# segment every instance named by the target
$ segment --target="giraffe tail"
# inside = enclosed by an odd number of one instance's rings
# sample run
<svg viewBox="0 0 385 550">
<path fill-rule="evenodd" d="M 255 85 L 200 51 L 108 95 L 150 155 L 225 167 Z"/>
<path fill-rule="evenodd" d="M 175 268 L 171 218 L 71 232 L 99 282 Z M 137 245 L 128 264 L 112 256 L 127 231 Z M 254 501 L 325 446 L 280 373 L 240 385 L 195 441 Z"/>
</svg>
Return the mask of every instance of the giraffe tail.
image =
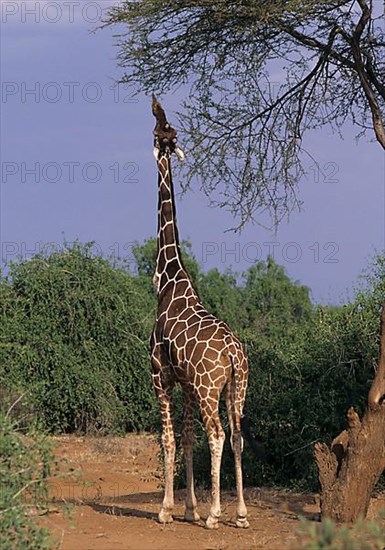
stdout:
<svg viewBox="0 0 385 550">
<path fill-rule="evenodd" d="M 249 418 L 243 415 L 241 418 L 241 427 L 242 435 L 249 445 L 252 451 L 257 459 L 262 461 L 266 461 L 267 457 L 266 456 L 266 452 L 263 445 L 260 440 L 252 435 L 250 428 L 250 423 Z"/>
<path fill-rule="evenodd" d="M 241 431 L 243 437 L 247 442 L 255 456 L 258 460 L 265 461 L 266 459 L 266 453 L 263 445 L 259 439 L 252 435 L 249 418 L 243 414 L 241 410 L 239 410 L 239 404 L 242 403 L 243 399 L 241 395 L 241 390 L 239 382 L 237 370 L 232 356 L 231 358 L 232 371 L 231 386 L 231 396 L 232 406 L 234 413 L 234 423 L 236 431 Z"/>
</svg>

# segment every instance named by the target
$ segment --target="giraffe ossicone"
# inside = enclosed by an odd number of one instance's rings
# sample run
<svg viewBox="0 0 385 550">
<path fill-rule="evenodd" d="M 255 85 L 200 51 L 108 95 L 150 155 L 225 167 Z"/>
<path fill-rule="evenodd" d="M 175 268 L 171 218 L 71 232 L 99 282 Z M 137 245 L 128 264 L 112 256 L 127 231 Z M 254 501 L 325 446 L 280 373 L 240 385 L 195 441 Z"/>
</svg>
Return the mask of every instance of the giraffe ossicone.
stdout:
<svg viewBox="0 0 385 550">
<path fill-rule="evenodd" d="M 197 502 L 194 489 L 193 465 L 194 409 L 198 405 L 207 434 L 211 457 L 212 502 L 206 526 L 211 529 L 217 528 L 220 515 L 220 468 L 225 435 L 219 416 L 219 398 L 224 391 L 231 435 L 231 441 L 235 462 L 237 501 L 236 525 L 243 528 L 248 527 L 247 514 L 243 493 L 241 458 L 242 450 L 241 422 L 248 377 L 248 363 L 242 345 L 225 323 L 209 313 L 201 303 L 182 262 L 177 225 L 170 156 L 174 153 L 183 161 L 185 156 L 177 144 L 177 134 L 167 121 L 165 112 L 153 95 L 152 109 L 156 122 L 154 133 L 154 153 L 158 170 L 158 221 L 156 269 L 153 280 L 157 293 L 158 304 L 156 321 L 150 342 L 153 384 L 159 401 L 162 424 L 162 441 L 165 459 L 165 492 L 159 522 L 171 523 L 174 503 L 173 483 L 174 477 L 175 445 L 172 394 L 175 383 L 181 384 L 183 396 L 183 424 L 181 437 L 186 463 L 186 481 L 187 487 L 185 517 L 186 521 L 198 521 Z"/>
</svg>

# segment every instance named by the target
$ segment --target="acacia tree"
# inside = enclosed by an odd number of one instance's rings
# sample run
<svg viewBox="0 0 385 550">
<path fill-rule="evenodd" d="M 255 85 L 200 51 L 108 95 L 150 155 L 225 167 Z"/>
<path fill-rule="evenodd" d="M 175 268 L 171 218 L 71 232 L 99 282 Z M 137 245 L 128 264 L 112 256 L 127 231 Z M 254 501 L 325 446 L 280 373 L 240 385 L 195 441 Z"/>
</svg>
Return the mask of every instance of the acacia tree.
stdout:
<svg viewBox="0 0 385 550">
<path fill-rule="evenodd" d="M 190 147 L 187 181 L 197 177 L 214 204 L 229 208 L 237 219 L 239 228 L 258 213 L 258 220 L 264 219 L 263 212 L 268 213 L 270 221 L 277 223 L 299 202 L 297 184 L 303 174 L 306 155 L 306 131 L 328 126 L 341 133 L 347 120 L 356 125 L 358 134 L 373 133 L 381 146 L 385 149 L 384 111 L 385 101 L 385 40 L 380 2 L 369 0 L 139 0 L 123 2 L 109 10 L 106 24 L 124 23 L 123 29 L 118 36 L 119 62 L 124 71 L 122 81 L 131 83 L 145 93 L 163 93 L 187 84 L 187 95 L 179 122 L 188 135 Z"/>
</svg>

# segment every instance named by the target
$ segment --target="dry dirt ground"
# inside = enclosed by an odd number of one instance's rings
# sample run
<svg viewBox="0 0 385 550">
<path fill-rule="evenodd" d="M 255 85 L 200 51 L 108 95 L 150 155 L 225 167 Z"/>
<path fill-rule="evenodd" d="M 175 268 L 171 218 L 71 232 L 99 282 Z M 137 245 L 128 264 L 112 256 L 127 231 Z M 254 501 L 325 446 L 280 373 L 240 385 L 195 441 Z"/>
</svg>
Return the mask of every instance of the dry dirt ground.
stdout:
<svg viewBox="0 0 385 550">
<path fill-rule="evenodd" d="M 61 550 L 160 549 L 181 550 L 200 549 L 204 550 L 225 549 L 297 549 L 301 547 L 298 532 L 300 515 L 314 521 L 319 511 L 317 495 L 280 492 L 264 489 L 247 489 L 245 495 L 249 513 L 250 529 L 240 530 L 233 526 L 235 510 L 235 493 L 224 492 L 222 496 L 223 513 L 218 531 L 210 531 L 205 528 L 203 520 L 198 524 L 190 524 L 183 521 L 183 491 L 177 491 L 174 523 L 163 526 L 156 522 L 162 498 L 158 456 L 159 449 L 154 437 L 147 435 L 130 435 L 124 438 L 83 438 L 71 436 L 55 438 L 57 445 L 56 455 L 67 462 L 61 468 L 62 477 L 52 479 L 51 492 L 52 500 L 45 515 L 40 518 L 40 522 L 51 530 Z M 209 509 L 209 492 L 198 491 L 199 509 L 202 518 L 206 519 Z M 375 498 L 371 507 L 371 514 L 381 507 L 385 509 L 385 498 Z"/>
</svg>

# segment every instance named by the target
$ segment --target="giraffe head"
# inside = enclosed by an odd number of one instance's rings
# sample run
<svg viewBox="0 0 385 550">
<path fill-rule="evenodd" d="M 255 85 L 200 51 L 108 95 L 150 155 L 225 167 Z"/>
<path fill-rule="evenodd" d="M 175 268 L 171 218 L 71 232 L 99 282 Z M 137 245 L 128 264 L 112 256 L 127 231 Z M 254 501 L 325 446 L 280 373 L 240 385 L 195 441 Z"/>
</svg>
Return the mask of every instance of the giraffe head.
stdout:
<svg viewBox="0 0 385 550">
<path fill-rule="evenodd" d="M 177 133 L 175 129 L 171 127 L 167 121 L 165 113 L 162 107 L 153 94 L 152 96 L 152 111 L 156 119 L 156 125 L 154 131 L 154 155 L 156 160 L 158 160 L 160 154 L 169 154 L 175 153 L 182 162 L 185 158 L 183 151 L 176 145 L 177 139 Z"/>
</svg>

